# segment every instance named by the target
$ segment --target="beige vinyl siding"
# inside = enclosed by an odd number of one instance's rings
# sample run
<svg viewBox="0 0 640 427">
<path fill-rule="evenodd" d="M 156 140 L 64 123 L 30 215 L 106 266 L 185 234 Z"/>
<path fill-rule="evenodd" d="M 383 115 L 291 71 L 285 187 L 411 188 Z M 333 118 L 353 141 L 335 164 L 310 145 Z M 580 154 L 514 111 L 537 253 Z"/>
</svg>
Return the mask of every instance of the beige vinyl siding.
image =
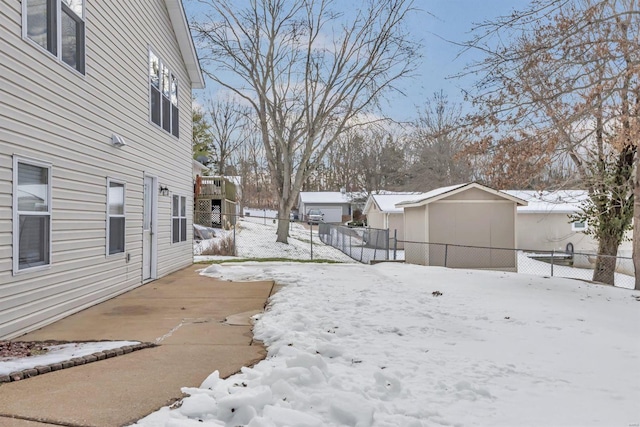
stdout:
<svg viewBox="0 0 640 427">
<path fill-rule="evenodd" d="M 496 201 L 489 199 L 483 199 L 487 201 L 466 201 L 460 200 L 455 203 L 449 203 L 445 201 L 435 202 L 429 205 L 429 231 L 431 243 L 440 243 L 478 247 L 482 248 L 447 247 L 447 267 L 458 268 L 485 268 L 516 269 L 516 255 L 514 250 L 487 249 L 483 248 L 495 248 L 513 249 L 515 245 L 515 226 L 514 203 L 502 200 Z M 444 265 L 444 258 L 436 264 L 433 258 L 430 265 Z"/>
<path fill-rule="evenodd" d="M 149 0 L 143 8 L 128 1 L 86 1 L 86 75 L 82 76 L 22 37 L 21 1 L 0 0 L 0 75 L 4 76 L 0 90 L 0 337 L 11 337 L 142 284 L 142 206 L 144 173 L 154 176 L 173 193 L 187 196 L 187 230 L 191 229 L 192 196 L 191 123 L 191 86 L 163 0 Z M 12 275 L 12 154 L 47 162 L 52 164 L 52 249 L 51 268 Z M 179 82 L 180 139 L 175 138 L 149 121 L 148 54 L 149 47 L 169 66 Z M 158 195 L 157 232 L 158 278 L 192 262 L 192 235 L 187 233 L 187 242 L 171 244 L 171 198 Z M 126 183 L 126 213 L 125 254 L 106 256 L 106 177 Z M 116 149 L 110 143 L 113 132 L 121 135 L 128 145 Z"/>
<path fill-rule="evenodd" d="M 421 242 L 429 242 L 428 228 L 428 214 L 426 206 L 410 207 L 404 209 L 405 236 L 409 236 L 405 245 L 405 261 L 412 264 L 429 265 L 428 260 L 428 245 Z"/>
<path fill-rule="evenodd" d="M 381 229 L 385 228 L 384 225 L 384 215 L 378 208 L 375 203 L 372 203 L 370 209 L 366 214 L 367 218 L 367 223 L 368 227 Z"/>
<path fill-rule="evenodd" d="M 399 242 L 396 246 L 397 249 L 403 249 L 405 244 L 401 241 L 405 241 L 404 228 L 404 215 L 401 213 L 389 213 L 387 219 L 390 239 L 393 243 L 394 234 Z"/>
<path fill-rule="evenodd" d="M 565 213 L 520 213 L 518 216 L 518 232 L 517 245 L 519 249 L 530 250 L 549 250 L 564 251 L 568 243 L 573 243 L 575 252 L 585 251 L 589 252 L 597 250 L 597 242 L 590 236 L 582 232 L 578 232 L 572 231 L 569 216 Z"/>
</svg>

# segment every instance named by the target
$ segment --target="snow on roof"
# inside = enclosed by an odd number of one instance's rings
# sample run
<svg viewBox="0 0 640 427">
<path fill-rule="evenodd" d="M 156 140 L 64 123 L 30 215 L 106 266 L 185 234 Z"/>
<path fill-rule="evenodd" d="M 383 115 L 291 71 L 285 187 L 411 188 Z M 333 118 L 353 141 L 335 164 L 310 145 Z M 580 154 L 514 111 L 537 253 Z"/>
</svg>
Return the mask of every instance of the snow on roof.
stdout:
<svg viewBox="0 0 640 427">
<path fill-rule="evenodd" d="M 396 204 L 415 198 L 421 198 L 425 193 L 416 192 L 396 193 L 386 192 L 382 194 L 374 194 L 370 196 L 375 202 L 378 207 L 382 212 L 389 213 L 402 213 L 404 209 L 396 207 Z M 366 210 L 368 210 L 369 204 L 368 202 Z"/>
<path fill-rule="evenodd" d="M 470 188 L 477 188 L 515 202 L 517 205 L 522 206 L 528 203 L 524 200 L 512 195 L 475 182 L 470 182 L 461 184 L 438 188 L 423 194 L 417 198 L 403 201 L 397 204 L 400 208 L 406 207 L 422 205 L 438 200 L 444 197 L 445 194 L 450 193 L 456 193 L 467 187 Z"/>
<path fill-rule="evenodd" d="M 351 198 L 349 194 L 340 192 L 300 192 L 300 201 L 305 204 L 316 203 L 342 204 L 351 202 Z"/>
<path fill-rule="evenodd" d="M 517 206 L 518 213 L 561 213 L 566 214 L 580 212 L 582 203 L 589 197 L 587 190 L 567 190 L 545 191 L 521 190 L 503 190 L 503 192 L 527 201 L 529 206 Z"/>
</svg>

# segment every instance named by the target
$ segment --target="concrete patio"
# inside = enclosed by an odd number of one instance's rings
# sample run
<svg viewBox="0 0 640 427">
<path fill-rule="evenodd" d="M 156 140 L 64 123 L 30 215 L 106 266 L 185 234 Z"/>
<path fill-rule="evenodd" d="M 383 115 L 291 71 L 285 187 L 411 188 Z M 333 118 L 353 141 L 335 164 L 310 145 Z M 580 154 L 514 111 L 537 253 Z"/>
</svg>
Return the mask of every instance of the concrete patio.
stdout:
<svg viewBox="0 0 640 427">
<path fill-rule="evenodd" d="M 251 366 L 267 355 L 262 345 L 253 341 L 249 318 L 263 309 L 274 288 L 273 282 L 236 283 L 201 276 L 197 273 L 204 265 L 193 265 L 21 337 L 15 341 L 54 340 L 73 341 L 125 340 L 157 343 L 156 347 L 141 350 L 115 357 L 18 381 L 0 384 L 0 426 L 35 427 L 49 425 L 107 427 L 127 425 L 182 397 L 181 387 L 197 387 L 213 371 L 218 370 L 222 378 L 233 374 L 243 366 Z"/>
</svg>

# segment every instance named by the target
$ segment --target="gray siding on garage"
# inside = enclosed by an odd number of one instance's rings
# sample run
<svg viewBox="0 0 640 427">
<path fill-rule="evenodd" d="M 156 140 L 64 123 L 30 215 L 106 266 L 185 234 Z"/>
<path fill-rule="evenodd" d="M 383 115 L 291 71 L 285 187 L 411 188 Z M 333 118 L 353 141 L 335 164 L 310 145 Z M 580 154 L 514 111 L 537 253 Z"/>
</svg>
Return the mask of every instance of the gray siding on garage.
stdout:
<svg viewBox="0 0 640 427">
<path fill-rule="evenodd" d="M 159 182 L 187 199 L 187 212 L 192 212 L 191 145 L 191 85 L 163 0 L 149 0 L 143 8 L 124 0 L 86 2 L 86 75 L 82 76 L 22 37 L 21 1 L 0 0 L 0 74 L 2 78 L 0 94 L 0 337 L 12 337 L 142 284 L 142 194 L 144 173 L 157 176 Z M 43 271 L 12 274 L 12 155 L 35 159 L 52 164 L 52 267 Z M 180 139 L 175 138 L 149 121 L 148 56 L 149 47 L 168 64 L 179 80 Z M 158 278 L 192 263 L 192 235 L 187 233 L 187 242 L 171 245 L 171 197 L 159 196 L 158 204 Z M 106 257 L 106 177 L 126 182 L 126 252 L 132 257 L 128 263 L 125 254 Z M 129 145 L 119 149 L 109 144 L 113 132 L 121 135 Z M 188 231 L 191 227 L 191 217 L 188 213 Z"/>
</svg>

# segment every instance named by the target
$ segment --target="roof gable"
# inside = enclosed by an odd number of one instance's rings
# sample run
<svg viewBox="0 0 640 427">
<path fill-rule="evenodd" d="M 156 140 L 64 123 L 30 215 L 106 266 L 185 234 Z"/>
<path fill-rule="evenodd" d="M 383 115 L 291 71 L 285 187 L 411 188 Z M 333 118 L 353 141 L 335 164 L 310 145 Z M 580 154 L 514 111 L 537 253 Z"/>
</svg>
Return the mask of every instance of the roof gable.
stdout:
<svg viewBox="0 0 640 427">
<path fill-rule="evenodd" d="M 181 0 L 165 0 L 165 2 L 175 35 L 191 82 L 191 87 L 195 89 L 203 89 L 205 84 L 200 65 L 184 10 Z"/>
<path fill-rule="evenodd" d="M 473 188 L 488 192 L 489 193 L 499 197 L 513 202 L 520 206 L 526 206 L 527 202 L 519 198 L 484 185 L 474 182 L 470 182 L 451 186 L 439 188 L 423 194 L 416 199 L 403 201 L 396 204 L 395 206 L 399 208 L 414 207 L 423 206 Z"/>
</svg>

